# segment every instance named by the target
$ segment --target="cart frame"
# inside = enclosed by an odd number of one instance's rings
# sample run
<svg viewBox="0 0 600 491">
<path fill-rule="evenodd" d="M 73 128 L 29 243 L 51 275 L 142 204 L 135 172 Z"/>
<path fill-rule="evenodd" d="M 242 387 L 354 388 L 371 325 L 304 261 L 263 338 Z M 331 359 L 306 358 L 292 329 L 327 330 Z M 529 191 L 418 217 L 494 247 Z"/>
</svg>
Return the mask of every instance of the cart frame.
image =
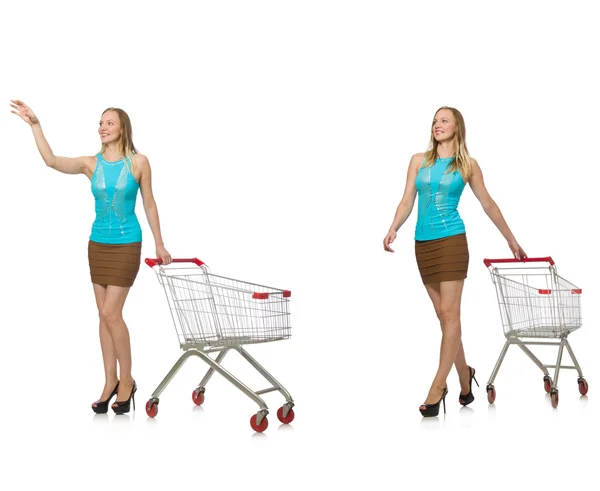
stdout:
<svg viewBox="0 0 600 491">
<path fill-rule="evenodd" d="M 551 257 L 517 259 L 484 259 L 484 263 L 489 270 L 496 290 L 506 340 L 488 381 L 486 389 L 489 403 L 493 404 L 496 398 L 495 379 L 510 345 L 517 345 L 543 373 L 544 388 L 550 396 L 552 406 L 556 409 L 559 399 L 558 381 L 561 368 L 577 370 L 579 390 L 583 397 L 587 394 L 588 384 L 567 338 L 569 334 L 581 327 L 581 306 L 580 299 L 582 290 L 558 275 L 555 264 Z M 527 346 L 559 346 L 555 364 L 543 364 Z M 563 356 L 565 347 L 571 359 L 572 365 L 563 365 Z M 549 263 L 546 267 L 533 266 L 525 263 Z M 557 340 L 539 341 L 545 338 L 552 338 Z M 554 375 L 550 376 L 549 368 L 554 370 Z M 509 263 L 506 267 L 496 265 Z M 513 279 L 520 276 L 520 281 Z"/>
<path fill-rule="evenodd" d="M 146 411 L 149 417 L 156 417 L 160 396 L 183 365 L 191 357 L 196 355 L 210 367 L 192 394 L 192 400 L 197 405 L 203 404 L 206 387 L 213 374 L 217 372 L 257 404 L 259 409 L 249 422 L 256 432 L 263 432 L 268 426 L 268 407 L 261 395 L 278 390 L 286 401 L 277 412 L 278 419 L 286 425 L 294 419 L 294 402 L 289 392 L 254 358 L 243 348 L 243 344 L 252 344 L 287 339 L 291 336 L 288 305 L 291 292 L 211 274 L 206 264 L 197 258 L 172 260 L 173 264 L 188 263 L 183 267 L 163 266 L 161 260 L 148 258 L 144 261 L 154 270 L 160 283 L 164 288 L 171 314 L 183 353 L 152 394 L 146 405 Z M 221 365 L 230 350 L 237 351 L 249 364 L 269 382 L 270 386 L 264 389 L 254 391 Z M 209 355 L 216 354 L 214 358 Z"/>
</svg>

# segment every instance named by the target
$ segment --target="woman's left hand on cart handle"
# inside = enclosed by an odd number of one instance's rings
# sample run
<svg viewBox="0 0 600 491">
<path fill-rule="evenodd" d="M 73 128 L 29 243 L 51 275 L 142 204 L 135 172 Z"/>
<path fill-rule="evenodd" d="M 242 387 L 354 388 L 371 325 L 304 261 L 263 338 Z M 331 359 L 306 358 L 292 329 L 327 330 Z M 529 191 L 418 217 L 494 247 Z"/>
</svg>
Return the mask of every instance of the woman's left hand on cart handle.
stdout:
<svg viewBox="0 0 600 491">
<path fill-rule="evenodd" d="M 527 258 L 527 254 L 525 252 L 521 247 L 516 240 L 513 240 L 508 242 L 509 247 L 513 253 L 514 257 L 517 259 L 522 259 Z"/>
<path fill-rule="evenodd" d="M 167 265 L 171 263 L 172 262 L 172 258 L 168 251 L 163 247 L 165 246 L 157 246 L 156 249 L 156 257 L 161 259 L 162 261 L 162 265 Z"/>
</svg>

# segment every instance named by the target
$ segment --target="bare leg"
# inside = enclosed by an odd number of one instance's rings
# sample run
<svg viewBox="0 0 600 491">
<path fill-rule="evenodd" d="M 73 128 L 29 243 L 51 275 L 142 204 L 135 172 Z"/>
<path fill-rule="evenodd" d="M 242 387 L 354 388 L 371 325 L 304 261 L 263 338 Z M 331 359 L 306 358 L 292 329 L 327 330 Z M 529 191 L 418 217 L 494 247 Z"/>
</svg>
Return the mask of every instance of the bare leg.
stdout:
<svg viewBox="0 0 600 491">
<path fill-rule="evenodd" d="M 464 280 L 441 282 L 440 287 L 441 301 L 439 314 L 443 332 L 440 353 L 440 360 L 438 369 L 427 398 L 425 404 L 436 404 L 440 399 L 446 386 L 446 379 L 457 357 L 461 343 L 460 306 L 462 292 Z"/>
<path fill-rule="evenodd" d="M 469 367 L 466 361 L 463 345 L 461 339 L 457 355 L 454 361 L 454 365 L 459 376 L 459 380 L 461 387 L 461 394 L 467 394 L 469 391 L 470 372 Z M 441 316 L 441 298 L 440 283 L 433 283 L 424 285 L 431 299 L 437 316 L 440 322 L 440 326 L 443 333 L 444 329 Z"/>
<path fill-rule="evenodd" d="M 98 401 L 103 401 L 107 399 L 114 389 L 117 382 L 117 359 L 113 344 L 113 340 L 107 325 L 100 316 L 99 334 L 105 373 L 105 385 L 102 393 Z M 106 287 L 97 284 L 93 284 L 94 291 L 99 314 L 101 312 L 106 293 Z M 92 406 L 96 406 L 95 402 Z"/>
<path fill-rule="evenodd" d="M 107 288 L 105 297 L 101 312 L 101 318 L 105 323 L 110 333 L 113 343 L 114 349 L 119 365 L 120 377 L 120 381 L 117 400 L 122 401 L 129 399 L 133 384 L 133 379 L 131 373 L 132 364 L 129 332 L 122 316 L 122 310 L 130 288 L 110 285 Z"/>
</svg>

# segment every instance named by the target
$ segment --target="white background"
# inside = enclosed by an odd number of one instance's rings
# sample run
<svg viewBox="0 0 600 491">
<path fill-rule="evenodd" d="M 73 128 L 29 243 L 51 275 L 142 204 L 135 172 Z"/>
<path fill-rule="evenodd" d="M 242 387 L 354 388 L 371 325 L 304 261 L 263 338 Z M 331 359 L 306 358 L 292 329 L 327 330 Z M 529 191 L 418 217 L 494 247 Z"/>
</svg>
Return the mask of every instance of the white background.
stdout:
<svg viewBox="0 0 600 491">
<path fill-rule="evenodd" d="M 399 2 L 369 1 L 70 2 L 57 0 L 0 7 L 2 58 L 0 132 L 2 233 L 1 367 L 3 478 L 15 490 L 53 483 L 64 489 L 223 487 L 257 489 L 297 489 L 335 487 L 383 489 L 514 487 L 556 489 L 586 482 L 593 461 L 583 445 L 598 436 L 598 255 L 592 235 L 598 230 L 598 40 L 592 2 Z M 148 420 L 142 406 L 180 354 L 164 296 L 153 272 L 143 264 L 124 312 L 131 333 L 139 409 L 135 415 L 95 417 L 89 407 L 104 385 L 95 308 L 87 261 L 87 242 L 94 211 L 88 180 L 45 169 L 27 125 L 9 112 L 9 98 L 21 98 L 35 110 L 56 155 L 93 155 L 101 147 L 96 126 L 105 107 L 123 107 L 133 120 L 135 146 L 150 159 L 164 240 L 172 256 L 198 256 L 216 273 L 292 290 L 293 337 L 288 341 L 249 349 L 293 393 L 297 418 L 289 428 L 280 427 L 274 413 L 282 401 L 275 393 L 264 396 L 271 408 L 269 429 L 255 436 L 247 423 L 257 406 L 217 376 L 209 383 L 204 407 L 193 410 L 190 395 L 206 369 L 197 358 L 189 361 L 162 395 L 158 418 Z M 426 150 L 433 113 L 443 104 L 459 108 L 466 119 L 469 150 L 482 166 L 488 189 L 529 256 L 552 255 L 562 275 L 584 289 L 584 327 L 570 338 L 590 384 L 590 398 L 579 398 L 574 371 L 562 371 L 560 408 L 552 410 L 537 368 L 518 351 L 510 351 L 497 379 L 498 403 L 488 407 L 484 387 L 504 340 L 493 286 L 482 259 L 510 255 L 507 245 L 467 187 L 459 209 L 467 227 L 472 262 L 463 297 L 463 337 L 469 363 L 476 368 L 481 386 L 471 407 L 459 410 L 457 376 L 450 374 L 447 416 L 423 421 L 418 410 L 436 370 L 440 332 L 412 254 L 415 212 L 400 231 L 393 256 L 381 247 L 401 196 L 410 155 Z M 233 356 L 226 365 L 257 390 L 262 382 Z M 138 211 L 144 234 L 143 257 L 154 256 L 153 241 L 139 199 Z M 554 361 L 554 351 L 540 352 L 546 363 Z"/>
</svg>

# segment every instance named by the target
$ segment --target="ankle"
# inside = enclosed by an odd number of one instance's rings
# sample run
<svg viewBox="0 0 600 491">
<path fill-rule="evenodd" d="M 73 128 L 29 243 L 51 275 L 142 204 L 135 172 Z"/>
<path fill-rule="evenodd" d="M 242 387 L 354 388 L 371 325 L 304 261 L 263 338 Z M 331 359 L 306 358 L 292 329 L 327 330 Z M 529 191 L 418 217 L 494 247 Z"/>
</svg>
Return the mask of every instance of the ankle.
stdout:
<svg viewBox="0 0 600 491">
<path fill-rule="evenodd" d="M 133 377 L 129 376 L 127 377 L 122 377 L 120 381 L 120 385 L 122 385 L 126 387 L 130 387 L 133 386 L 134 382 L 134 381 Z"/>
</svg>

